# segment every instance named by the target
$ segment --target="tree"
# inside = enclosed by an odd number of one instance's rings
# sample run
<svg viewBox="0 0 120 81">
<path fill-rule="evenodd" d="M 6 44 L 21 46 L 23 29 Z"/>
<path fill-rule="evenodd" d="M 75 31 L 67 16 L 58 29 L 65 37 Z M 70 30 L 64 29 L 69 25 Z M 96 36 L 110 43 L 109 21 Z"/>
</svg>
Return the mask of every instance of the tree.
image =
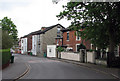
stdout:
<svg viewBox="0 0 120 81">
<path fill-rule="evenodd" d="M 16 43 L 17 39 L 18 41 L 17 36 L 17 31 L 16 26 L 11 19 L 8 19 L 8 17 L 4 17 L 1 21 L 0 19 L 1 22 L 0 23 L 2 30 L 7 31 L 9 35 L 13 38 L 14 43 Z"/>
<path fill-rule="evenodd" d="M 0 27 L 0 32 L 2 35 L 2 39 L 0 39 L 0 49 L 7 49 L 12 47 L 13 45 L 13 40 L 11 36 L 6 32 L 8 31 L 2 31 Z"/>
<path fill-rule="evenodd" d="M 58 15 L 56 16 L 60 19 L 59 20 L 64 18 L 65 17 L 69 20 L 71 20 L 71 28 L 80 32 L 80 36 L 84 39 L 89 40 L 96 46 L 103 49 L 108 47 L 109 48 L 109 52 L 114 56 L 114 50 L 116 46 L 120 43 L 120 14 L 120 2 L 89 2 L 83 3 L 85 2 L 68 2 L 66 6 L 63 6 L 64 10 Z M 84 31 L 79 31 L 81 29 Z"/>
</svg>

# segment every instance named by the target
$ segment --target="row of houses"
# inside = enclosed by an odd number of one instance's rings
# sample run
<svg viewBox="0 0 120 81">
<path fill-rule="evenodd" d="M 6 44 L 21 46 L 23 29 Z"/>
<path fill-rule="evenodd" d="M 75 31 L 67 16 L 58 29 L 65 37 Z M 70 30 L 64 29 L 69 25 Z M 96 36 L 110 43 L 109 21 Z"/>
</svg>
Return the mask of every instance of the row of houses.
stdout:
<svg viewBox="0 0 120 81">
<path fill-rule="evenodd" d="M 68 28 L 63 27 L 61 24 L 57 24 L 49 27 L 43 27 L 39 30 L 34 32 L 29 33 L 29 34 L 24 36 L 20 38 L 19 45 L 21 54 L 31 54 L 32 52 L 32 55 L 41 56 L 39 57 L 43 56 L 44 53 L 47 53 L 47 45 L 53 45 L 65 47 L 68 50 L 70 50 L 74 52 L 78 52 L 79 50 L 79 46 L 83 41 L 83 43 L 86 47 L 86 49 L 93 49 L 93 48 L 95 49 L 92 44 L 88 41 L 82 40 L 81 37 L 80 38 L 77 34 L 75 36 L 75 33 L 77 33 L 76 31 L 72 30 L 71 30 Z M 119 49 L 120 51 L 119 45 L 116 49 L 117 55 L 119 55 L 120 57 Z"/>
<path fill-rule="evenodd" d="M 62 25 L 58 24 L 56 25 L 55 25 L 48 27 L 42 27 L 41 30 L 40 30 L 33 32 L 29 33 L 29 34 L 24 36 L 20 38 L 19 45 L 21 52 L 21 54 L 28 54 L 32 53 L 32 55 L 43 56 L 44 52 L 47 52 L 47 45 L 51 45 L 51 44 L 55 45 L 56 44 L 55 39 L 56 37 L 61 36 L 62 36 L 62 34 L 60 30 L 62 30 L 64 27 Z"/>
</svg>

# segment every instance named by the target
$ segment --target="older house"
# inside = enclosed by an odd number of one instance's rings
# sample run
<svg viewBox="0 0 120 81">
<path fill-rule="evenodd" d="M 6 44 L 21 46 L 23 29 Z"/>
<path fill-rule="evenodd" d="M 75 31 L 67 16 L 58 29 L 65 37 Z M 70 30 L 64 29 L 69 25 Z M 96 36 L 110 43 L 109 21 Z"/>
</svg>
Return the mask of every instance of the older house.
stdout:
<svg viewBox="0 0 120 81">
<path fill-rule="evenodd" d="M 89 41 L 87 41 L 80 39 L 82 38 L 76 35 L 75 36 L 75 32 L 77 35 L 77 32 L 73 30 L 71 30 L 68 28 L 64 29 L 61 30 L 63 34 L 63 37 L 61 38 L 58 39 L 60 40 L 56 40 L 56 44 L 62 46 L 60 45 L 65 46 L 66 46 L 68 50 L 71 50 L 75 52 L 78 52 L 80 50 L 78 48 L 79 46 L 82 42 L 83 40 L 83 43 L 86 47 L 88 49 L 92 48 L 91 47 L 91 45 Z"/>
<path fill-rule="evenodd" d="M 44 53 L 47 53 L 47 45 L 55 45 L 56 43 L 56 42 L 55 38 L 63 36 L 62 35 L 62 34 L 60 30 L 64 28 L 62 25 L 58 24 L 48 27 L 43 27 L 42 26 L 41 31 L 38 31 L 33 34 L 32 39 L 32 53 L 38 56 L 43 56 Z"/>
</svg>

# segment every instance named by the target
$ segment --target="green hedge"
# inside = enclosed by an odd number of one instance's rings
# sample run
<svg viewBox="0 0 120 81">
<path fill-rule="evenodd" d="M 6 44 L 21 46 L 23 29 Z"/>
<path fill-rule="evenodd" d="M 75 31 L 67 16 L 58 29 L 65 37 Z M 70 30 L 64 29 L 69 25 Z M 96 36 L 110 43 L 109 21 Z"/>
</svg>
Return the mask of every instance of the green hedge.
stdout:
<svg viewBox="0 0 120 81">
<path fill-rule="evenodd" d="M 10 49 L 0 49 L 0 62 L 2 59 L 2 65 L 8 63 L 10 61 L 11 57 Z M 2 58 L 1 59 L 1 57 L 2 57 Z"/>
</svg>

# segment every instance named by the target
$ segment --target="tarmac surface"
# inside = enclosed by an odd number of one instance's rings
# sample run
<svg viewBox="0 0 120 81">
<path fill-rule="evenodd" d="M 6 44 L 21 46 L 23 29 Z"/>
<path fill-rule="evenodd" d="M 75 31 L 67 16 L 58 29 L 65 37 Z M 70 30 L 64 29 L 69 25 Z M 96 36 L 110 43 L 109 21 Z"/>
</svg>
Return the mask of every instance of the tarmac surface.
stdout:
<svg viewBox="0 0 120 81">
<path fill-rule="evenodd" d="M 82 65 L 75 63 L 71 63 L 75 61 L 64 62 L 66 61 L 64 60 L 55 59 L 41 58 L 33 56 L 26 55 L 14 54 L 15 58 L 15 62 L 12 64 L 10 64 L 10 66 L 6 68 L 2 71 L 2 79 L 12 79 L 17 80 L 24 79 L 28 80 L 26 79 L 102 79 L 100 80 L 105 79 L 116 80 L 116 77 L 112 76 L 112 75 L 95 70 L 92 68 L 84 66 L 86 65 Z M 96 66 L 96 68 L 100 69 L 101 67 Z M 104 66 L 103 68 L 105 68 Z"/>
</svg>

